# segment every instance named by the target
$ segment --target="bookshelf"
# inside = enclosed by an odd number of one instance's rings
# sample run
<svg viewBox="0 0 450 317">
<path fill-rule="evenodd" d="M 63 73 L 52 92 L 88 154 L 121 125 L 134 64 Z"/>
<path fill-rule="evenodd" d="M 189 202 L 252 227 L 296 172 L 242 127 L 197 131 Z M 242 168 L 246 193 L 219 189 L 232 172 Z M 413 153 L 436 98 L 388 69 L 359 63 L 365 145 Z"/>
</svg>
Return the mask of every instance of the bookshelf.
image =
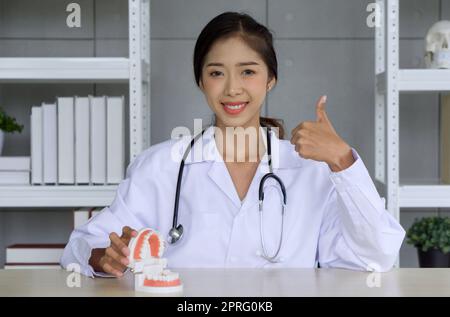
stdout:
<svg viewBox="0 0 450 317">
<path fill-rule="evenodd" d="M 102 206 L 108 205 L 113 201 L 115 193 L 117 189 L 117 185 L 74 186 L 61 185 L 57 186 L 2 186 L 0 192 L 1 207 L 15 207 L 19 206 L 24 207 L 79 207 Z"/>
<path fill-rule="evenodd" d="M 375 177 L 384 190 L 387 200 L 387 209 L 396 219 L 400 221 L 400 208 L 431 208 L 450 207 L 450 185 L 441 184 L 435 181 L 430 182 L 402 183 L 399 178 L 399 148 L 400 144 L 399 131 L 399 93 L 418 92 L 439 92 L 450 91 L 450 70 L 436 69 L 399 69 L 399 0 L 376 0 L 381 10 L 381 26 L 375 29 Z"/>
<path fill-rule="evenodd" d="M 100 83 L 104 82 L 106 83 L 115 82 L 124 83 L 129 80 L 129 59 L 125 58 L 0 58 L 0 82 L 13 83 L 53 83 L 57 82 L 74 83 L 80 82 L 83 83 L 91 82 Z"/>
<path fill-rule="evenodd" d="M 143 150 L 150 145 L 150 132 L 149 128 L 150 110 L 150 0 L 128 0 L 128 9 L 129 23 L 128 28 L 129 58 L 103 58 L 97 57 L 75 58 L 0 58 L 0 83 L 129 83 L 129 156 L 131 161 Z M 73 186 L 69 185 L 31 185 L 29 186 L 0 186 L 0 208 L 5 207 L 68 207 L 105 206 L 111 204 L 118 185 Z"/>
</svg>

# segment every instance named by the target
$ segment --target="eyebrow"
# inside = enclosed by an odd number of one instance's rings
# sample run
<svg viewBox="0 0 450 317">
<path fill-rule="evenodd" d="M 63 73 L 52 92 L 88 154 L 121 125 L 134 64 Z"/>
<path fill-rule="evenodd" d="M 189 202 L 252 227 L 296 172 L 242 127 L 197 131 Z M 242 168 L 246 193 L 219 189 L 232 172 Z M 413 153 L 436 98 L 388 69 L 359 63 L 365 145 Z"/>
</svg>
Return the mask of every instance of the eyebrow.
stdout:
<svg viewBox="0 0 450 317">
<path fill-rule="evenodd" d="M 252 61 L 248 61 L 250 62 L 245 62 L 237 63 L 236 66 L 246 66 L 255 65 L 259 65 L 259 63 Z M 211 62 L 213 63 L 209 63 L 205 66 L 207 67 L 212 66 L 219 66 L 223 67 L 225 65 L 221 63 Z"/>
</svg>

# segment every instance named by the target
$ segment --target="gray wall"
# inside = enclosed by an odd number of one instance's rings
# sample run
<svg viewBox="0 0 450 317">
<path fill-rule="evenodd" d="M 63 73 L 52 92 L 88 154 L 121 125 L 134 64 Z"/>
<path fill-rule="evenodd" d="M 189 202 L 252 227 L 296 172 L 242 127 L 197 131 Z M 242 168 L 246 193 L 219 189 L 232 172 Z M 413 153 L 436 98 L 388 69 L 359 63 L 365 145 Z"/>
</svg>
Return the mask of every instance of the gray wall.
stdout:
<svg viewBox="0 0 450 317">
<path fill-rule="evenodd" d="M 374 49 L 373 30 L 366 26 L 368 0 L 152 0 L 151 5 L 152 110 L 151 119 L 152 144 L 168 139 L 173 127 L 182 125 L 193 129 L 193 118 L 202 118 L 209 123 L 211 113 L 201 93 L 194 84 L 191 61 L 195 40 L 201 29 L 212 17 L 226 10 L 245 11 L 270 28 L 274 33 L 279 62 L 279 82 L 266 101 L 265 114 L 283 119 L 288 132 L 301 121 L 313 119 L 315 102 L 320 95 L 327 94 L 329 115 L 339 134 L 358 150 L 372 175 L 374 171 Z M 82 9 L 82 29 L 68 29 L 65 24 L 65 6 L 72 1 L 44 0 L 37 2 L 29 0 L 0 0 L 0 57 L 62 56 L 128 56 L 127 29 L 127 0 L 77 0 Z M 438 179 L 439 135 L 439 94 L 409 94 L 401 96 L 401 177 L 403 181 Z M 0 89 L 0 104 L 27 126 L 22 134 L 8 135 L 3 155 L 30 155 L 29 114 L 31 105 L 53 100 L 55 96 L 97 94 L 128 95 L 127 85 L 1 84 Z M 72 223 L 70 209 L 0 209 L 0 250 L 11 243 L 42 242 L 65 242 L 69 236 Z M 423 38 L 430 26 L 441 18 L 450 18 L 450 0 L 401 0 L 401 51 L 400 64 L 403 69 L 423 67 Z M 404 209 L 401 213 L 401 222 L 405 228 L 409 227 L 415 217 L 447 212 L 443 210 Z M 415 249 L 405 243 L 401 251 L 401 264 L 405 267 L 417 267 Z M 4 252 L 0 252 L 0 267 L 4 260 Z"/>
</svg>

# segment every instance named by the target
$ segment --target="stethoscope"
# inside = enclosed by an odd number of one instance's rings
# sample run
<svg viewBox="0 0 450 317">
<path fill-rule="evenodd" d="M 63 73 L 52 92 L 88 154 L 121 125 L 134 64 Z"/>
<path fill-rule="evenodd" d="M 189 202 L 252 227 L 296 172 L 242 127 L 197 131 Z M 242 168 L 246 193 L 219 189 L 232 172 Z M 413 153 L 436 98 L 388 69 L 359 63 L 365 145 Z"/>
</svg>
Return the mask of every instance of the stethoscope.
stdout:
<svg viewBox="0 0 450 317">
<path fill-rule="evenodd" d="M 262 178 L 259 185 L 259 208 L 260 222 L 260 235 L 263 254 L 261 256 L 268 261 L 274 263 L 282 261 L 277 258 L 282 245 L 284 226 L 284 214 L 285 216 L 287 197 L 285 187 L 281 179 L 273 173 L 271 153 L 271 144 L 270 127 L 267 127 L 267 151 L 268 157 L 269 173 L 266 173 Z M 274 255 L 270 256 L 266 249 L 264 241 L 263 211 L 264 191 L 264 184 L 268 178 L 271 178 L 278 182 L 282 193 L 282 208 L 281 213 L 282 213 L 280 237 L 278 247 Z M 177 180 L 172 228 L 170 229 L 168 242 L 171 244 L 177 243 L 183 236 L 184 231 L 182 225 L 178 223 L 178 210 L 180 193 L 181 183 L 185 161 L 196 141 L 203 135 L 207 128 L 206 128 L 191 140 L 190 145 L 185 152 L 180 163 L 179 171 Z"/>
</svg>

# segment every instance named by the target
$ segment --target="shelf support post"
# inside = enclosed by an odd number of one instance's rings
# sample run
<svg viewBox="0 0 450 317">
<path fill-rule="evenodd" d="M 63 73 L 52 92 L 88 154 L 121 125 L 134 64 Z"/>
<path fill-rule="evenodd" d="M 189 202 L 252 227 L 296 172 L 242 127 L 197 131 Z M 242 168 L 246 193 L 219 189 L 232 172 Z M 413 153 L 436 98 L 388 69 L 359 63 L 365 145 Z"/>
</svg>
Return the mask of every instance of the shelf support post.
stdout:
<svg viewBox="0 0 450 317">
<path fill-rule="evenodd" d="M 385 148 L 386 144 L 385 135 L 385 122 L 386 118 L 385 113 L 385 90 L 381 91 L 379 80 L 380 80 L 379 76 L 384 76 L 383 81 L 386 82 L 386 77 L 385 38 L 386 18 L 384 0 L 377 0 L 376 3 L 379 10 L 376 14 L 380 14 L 379 20 L 380 24 L 375 27 L 375 97 L 375 166 L 375 179 L 385 185 Z"/>
<path fill-rule="evenodd" d="M 149 123 L 150 107 L 150 0 L 129 0 L 129 58 L 130 66 L 129 98 L 130 150 L 130 163 L 134 160 L 138 154 L 150 145 L 150 127 Z"/>
<path fill-rule="evenodd" d="M 399 44 L 399 0 L 387 0 L 386 15 L 387 19 L 386 54 L 387 58 L 386 63 L 386 79 L 387 83 L 386 88 L 387 120 L 387 179 L 387 210 L 399 221 L 398 185 L 399 187 L 399 172 L 398 168 L 399 164 L 399 93 L 397 85 L 399 62 L 398 54 Z"/>
</svg>

